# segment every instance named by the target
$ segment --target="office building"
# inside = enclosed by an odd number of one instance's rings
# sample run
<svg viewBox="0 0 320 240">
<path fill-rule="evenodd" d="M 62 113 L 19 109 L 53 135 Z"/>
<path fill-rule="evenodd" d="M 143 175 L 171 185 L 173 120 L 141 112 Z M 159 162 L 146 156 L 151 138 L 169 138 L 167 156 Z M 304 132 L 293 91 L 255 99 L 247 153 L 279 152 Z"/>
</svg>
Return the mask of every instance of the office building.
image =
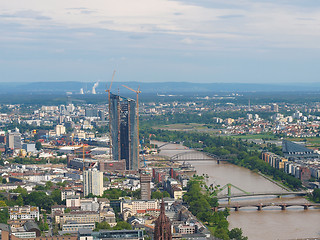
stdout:
<svg viewBox="0 0 320 240">
<path fill-rule="evenodd" d="M 113 160 L 126 160 L 126 170 L 135 170 L 139 169 L 138 150 L 138 134 L 137 123 L 136 102 L 131 99 L 124 98 L 118 95 L 110 94 L 110 124 L 111 132 L 112 148 Z"/>
<path fill-rule="evenodd" d="M 150 174 L 146 174 L 142 173 L 140 176 L 140 180 L 141 194 L 141 199 L 144 200 L 150 200 L 151 198 L 151 191 L 150 187 L 151 181 L 151 176 Z"/>
<path fill-rule="evenodd" d="M 35 145 L 35 143 L 25 143 L 22 145 L 22 150 L 23 148 L 26 152 L 30 152 L 34 153 L 37 152 Z"/>
<path fill-rule="evenodd" d="M 99 196 L 101 196 L 103 193 L 103 173 L 99 171 L 96 169 L 90 169 L 86 171 L 84 171 L 83 176 L 83 180 L 84 196 L 86 196 L 91 193 L 94 195 Z"/>
<path fill-rule="evenodd" d="M 6 142 L 7 148 L 14 150 L 15 149 L 21 149 L 21 134 L 17 131 L 13 132 L 8 132 L 7 136 L 7 140 Z"/>
<path fill-rule="evenodd" d="M 107 230 L 93 231 L 89 229 L 79 229 L 78 232 L 78 239 L 81 240 L 105 240 L 109 239 L 111 240 L 118 239 L 139 240 L 143 240 L 144 238 L 143 230 L 124 230 L 126 229 L 120 230 Z"/>
</svg>

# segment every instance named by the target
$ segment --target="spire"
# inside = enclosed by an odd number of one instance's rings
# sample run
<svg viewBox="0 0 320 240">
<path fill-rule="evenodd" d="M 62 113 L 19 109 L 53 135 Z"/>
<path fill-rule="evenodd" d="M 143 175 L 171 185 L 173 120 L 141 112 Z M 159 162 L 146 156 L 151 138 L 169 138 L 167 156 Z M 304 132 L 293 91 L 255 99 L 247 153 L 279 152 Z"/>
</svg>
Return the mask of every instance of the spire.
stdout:
<svg viewBox="0 0 320 240">
<path fill-rule="evenodd" d="M 160 210 L 160 214 L 156 221 L 155 221 L 154 240 L 172 240 L 171 225 L 169 218 L 165 215 L 165 207 L 163 198 L 162 196 L 162 200 Z"/>
<path fill-rule="evenodd" d="M 160 215 L 163 214 L 165 215 L 165 207 L 163 197 L 162 195 L 162 199 L 160 211 Z"/>
</svg>

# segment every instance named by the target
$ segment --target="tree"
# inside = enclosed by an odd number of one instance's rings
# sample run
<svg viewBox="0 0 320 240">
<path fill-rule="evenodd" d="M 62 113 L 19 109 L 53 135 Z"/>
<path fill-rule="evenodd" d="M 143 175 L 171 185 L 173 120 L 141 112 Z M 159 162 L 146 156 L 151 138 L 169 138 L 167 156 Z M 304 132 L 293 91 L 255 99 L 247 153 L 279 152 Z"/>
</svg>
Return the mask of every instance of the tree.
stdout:
<svg viewBox="0 0 320 240">
<path fill-rule="evenodd" d="M 21 194 L 17 197 L 16 202 L 16 204 L 20 206 L 24 206 L 24 201 L 21 195 Z"/>
<path fill-rule="evenodd" d="M 54 184 L 50 181 L 48 181 L 45 183 L 46 189 L 50 189 L 53 185 Z"/>
<path fill-rule="evenodd" d="M 42 145 L 41 142 L 37 141 L 35 145 L 35 147 L 38 151 L 42 149 Z"/>
<path fill-rule="evenodd" d="M 58 204 L 59 205 L 62 203 L 61 198 L 61 190 L 59 189 L 54 189 L 51 194 L 51 196 L 54 202 Z"/>
<path fill-rule="evenodd" d="M 70 213 L 71 211 L 71 209 L 70 208 L 66 208 L 64 211 L 64 213 Z"/>
<path fill-rule="evenodd" d="M 158 190 L 156 191 L 155 191 L 151 193 L 151 198 L 154 199 L 161 199 L 163 196 L 163 198 L 168 197 L 170 197 L 170 194 L 166 191 L 161 192 Z"/>
<path fill-rule="evenodd" d="M 112 229 L 110 225 L 108 225 L 110 224 L 106 222 L 102 222 L 100 223 L 96 222 L 95 225 L 95 231 L 98 231 L 102 229 L 108 229 L 108 230 Z"/>
<path fill-rule="evenodd" d="M 7 207 L 7 205 L 5 201 L 1 200 L 0 203 L 0 207 Z"/>
<path fill-rule="evenodd" d="M 217 238 L 225 240 L 229 240 L 230 239 L 228 234 L 228 230 L 223 228 L 219 228 L 214 232 L 214 236 Z"/>
<path fill-rule="evenodd" d="M 119 221 L 115 227 L 112 228 L 115 230 L 120 230 L 124 229 L 131 230 L 132 228 L 132 226 L 128 223 L 124 221 Z"/>
<path fill-rule="evenodd" d="M 233 228 L 229 233 L 229 235 L 230 239 L 239 240 L 246 240 L 249 238 L 242 236 L 243 233 L 241 228 Z"/>
<path fill-rule="evenodd" d="M 51 196 L 46 195 L 46 193 L 41 191 L 33 191 L 35 192 L 31 192 L 25 199 L 25 204 L 34 206 L 38 206 L 40 208 L 44 209 L 49 212 L 51 211 L 51 207 L 54 203 L 53 198 L 52 200 Z"/>
<path fill-rule="evenodd" d="M 7 222 L 9 218 L 8 208 L 4 208 L 0 209 L 0 223 L 8 224 L 7 223 Z"/>
</svg>

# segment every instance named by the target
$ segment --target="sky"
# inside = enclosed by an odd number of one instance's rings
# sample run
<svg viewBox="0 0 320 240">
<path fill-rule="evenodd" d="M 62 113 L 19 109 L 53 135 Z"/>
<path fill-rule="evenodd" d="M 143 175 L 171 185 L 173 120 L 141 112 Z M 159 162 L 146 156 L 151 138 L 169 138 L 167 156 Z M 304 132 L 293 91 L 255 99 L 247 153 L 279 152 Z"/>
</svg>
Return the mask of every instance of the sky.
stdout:
<svg viewBox="0 0 320 240">
<path fill-rule="evenodd" d="M 115 81 L 164 82 L 179 81 L 211 83 L 305 83 L 320 82 L 320 0 L 314 0 L 176 0 L 61 0 L 0 0 L 0 82 L 65 81 L 79 81 L 83 82 L 110 81 L 114 68 L 116 72 Z"/>
</svg>

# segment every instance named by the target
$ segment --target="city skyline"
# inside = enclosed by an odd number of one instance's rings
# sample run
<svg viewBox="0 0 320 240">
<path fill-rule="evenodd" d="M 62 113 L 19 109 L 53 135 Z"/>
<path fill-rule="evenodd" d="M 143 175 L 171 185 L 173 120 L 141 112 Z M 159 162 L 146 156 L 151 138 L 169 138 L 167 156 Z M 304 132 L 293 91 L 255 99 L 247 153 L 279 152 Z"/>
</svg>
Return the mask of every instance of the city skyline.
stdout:
<svg viewBox="0 0 320 240">
<path fill-rule="evenodd" d="M 319 50 L 318 45 L 319 39 L 320 5 L 315 1 L 248 1 L 244 0 L 235 2 L 209 1 L 176 1 L 142 0 L 132 3 L 125 1 L 110 1 L 102 2 L 97 0 L 88 2 L 71 1 L 65 2 L 60 0 L 50 4 L 37 0 L 30 1 L 26 4 L 20 0 L 0 2 L 1 36 L 0 58 L 2 75 L 0 82 L 61 81 L 100 81 L 110 80 L 113 69 L 117 69 L 116 81 L 162 82 L 169 81 L 203 82 L 208 83 L 214 82 L 277 83 L 304 82 L 319 82 L 318 75 Z"/>
</svg>

